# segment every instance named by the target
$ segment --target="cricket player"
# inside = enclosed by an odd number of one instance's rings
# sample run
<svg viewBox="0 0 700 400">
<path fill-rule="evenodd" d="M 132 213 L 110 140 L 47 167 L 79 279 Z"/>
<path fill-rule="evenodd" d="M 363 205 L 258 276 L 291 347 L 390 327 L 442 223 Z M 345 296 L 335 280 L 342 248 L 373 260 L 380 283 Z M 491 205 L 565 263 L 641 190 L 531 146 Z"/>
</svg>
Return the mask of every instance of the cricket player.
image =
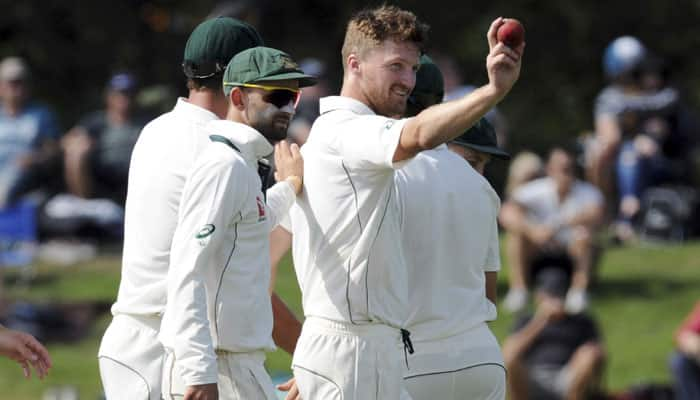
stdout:
<svg viewBox="0 0 700 400">
<path fill-rule="evenodd" d="M 173 110 L 151 121 L 142 131 L 133 151 L 130 167 L 125 222 L 125 231 L 121 281 L 117 300 L 112 308 L 114 318 L 104 335 L 99 351 L 100 374 L 107 399 L 160 399 L 163 349 L 157 337 L 166 300 L 166 278 L 169 265 L 171 244 L 177 222 L 184 182 L 200 149 L 209 141 L 208 136 L 202 133 L 201 127 L 226 115 L 228 104 L 221 89 L 224 69 L 233 55 L 248 48 L 262 44 L 262 39 L 255 29 L 245 23 L 229 18 L 214 18 L 202 23 L 192 32 L 185 47 L 183 67 L 189 90 L 189 98 L 179 98 Z"/>
<path fill-rule="evenodd" d="M 415 353 L 409 356 L 404 378 L 408 392 L 414 400 L 443 399 L 505 400 L 506 388 L 504 361 L 497 341 L 486 322 L 496 319 L 496 279 L 500 264 L 497 221 L 500 200 L 488 181 L 482 176 L 485 165 L 491 157 L 509 158 L 508 154 L 497 147 L 495 130 L 483 117 L 469 130 L 448 144 L 420 153 L 394 175 L 404 255 L 408 269 L 409 290 L 411 294 L 410 309 L 406 327 L 411 333 Z M 437 67 L 424 54 L 417 76 L 416 86 L 409 100 L 410 110 L 416 112 L 441 101 L 444 92 L 442 75 Z"/>
<path fill-rule="evenodd" d="M 303 165 L 297 145 L 285 142 L 288 126 L 301 93 L 300 88 L 315 84 L 315 79 L 303 73 L 289 55 L 273 48 L 255 47 L 235 55 L 226 68 L 223 85 L 229 104 L 225 120 L 210 122 L 202 132 L 211 140 L 198 157 L 186 180 L 171 252 L 171 264 L 168 274 L 168 299 L 159 337 L 167 350 L 163 374 L 163 398 L 192 400 L 217 399 L 276 399 L 271 380 L 264 369 L 265 351 L 275 350 L 271 335 L 273 321 L 271 300 L 268 291 L 270 278 L 269 233 L 281 216 L 286 214 L 302 187 Z M 264 194 L 257 167 L 260 160 L 273 152 L 273 144 L 277 142 L 275 157 L 277 183 Z"/>
<path fill-rule="evenodd" d="M 390 399 L 409 398 L 402 385 L 404 355 L 412 350 L 409 332 L 403 328 L 408 315 L 409 295 L 406 266 L 400 240 L 399 217 L 394 202 L 394 171 L 418 153 L 453 139 L 472 125 L 507 94 L 518 78 L 524 46 L 512 50 L 497 42 L 496 31 L 503 22 L 502 17 L 494 20 L 488 31 L 489 54 L 486 61 L 490 82 L 461 99 L 432 107 L 410 119 L 394 119 L 405 113 L 407 99 L 413 87 L 427 28 L 413 13 L 389 5 L 359 12 L 349 22 L 342 51 L 344 75 L 340 96 L 321 98 L 320 104 L 321 115 L 315 122 L 302 152 L 305 160 L 304 189 L 283 226 L 293 234 L 293 257 L 306 319 L 294 354 L 293 369 L 301 397 L 306 400 L 323 399 Z"/>
</svg>

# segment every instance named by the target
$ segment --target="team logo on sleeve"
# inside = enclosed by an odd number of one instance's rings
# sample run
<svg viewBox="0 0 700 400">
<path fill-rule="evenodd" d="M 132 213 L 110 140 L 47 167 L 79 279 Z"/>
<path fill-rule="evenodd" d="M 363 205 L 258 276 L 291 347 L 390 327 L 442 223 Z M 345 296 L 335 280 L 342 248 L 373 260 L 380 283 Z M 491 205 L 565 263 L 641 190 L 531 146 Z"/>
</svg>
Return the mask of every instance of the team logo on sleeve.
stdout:
<svg viewBox="0 0 700 400">
<path fill-rule="evenodd" d="M 209 236 L 214 232 L 216 228 L 213 224 L 206 224 L 199 230 L 195 236 L 196 239 L 203 239 Z"/>
<path fill-rule="evenodd" d="M 258 222 L 260 222 L 266 219 L 266 209 L 264 201 L 258 196 L 256 196 L 256 199 L 258 211 Z"/>
</svg>

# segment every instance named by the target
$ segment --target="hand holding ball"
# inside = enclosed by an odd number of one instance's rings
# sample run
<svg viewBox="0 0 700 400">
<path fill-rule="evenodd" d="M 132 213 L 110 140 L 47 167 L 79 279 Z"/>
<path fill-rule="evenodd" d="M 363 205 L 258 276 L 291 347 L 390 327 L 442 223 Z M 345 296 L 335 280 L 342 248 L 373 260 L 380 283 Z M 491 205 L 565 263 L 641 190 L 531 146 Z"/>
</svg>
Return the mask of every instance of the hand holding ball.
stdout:
<svg viewBox="0 0 700 400">
<path fill-rule="evenodd" d="M 498 28 L 497 33 L 497 38 L 499 42 L 503 42 L 507 46 L 513 49 L 517 48 L 519 46 L 523 43 L 525 34 L 523 25 L 519 21 L 515 19 L 505 19 L 505 22 Z"/>
</svg>

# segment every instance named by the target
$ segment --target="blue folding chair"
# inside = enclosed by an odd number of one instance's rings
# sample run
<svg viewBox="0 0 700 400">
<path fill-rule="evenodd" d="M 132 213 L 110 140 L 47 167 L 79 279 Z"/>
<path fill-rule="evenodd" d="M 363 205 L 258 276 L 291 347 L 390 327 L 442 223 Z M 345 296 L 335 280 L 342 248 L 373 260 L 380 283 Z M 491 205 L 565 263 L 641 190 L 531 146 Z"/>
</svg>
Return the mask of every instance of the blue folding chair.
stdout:
<svg viewBox="0 0 700 400">
<path fill-rule="evenodd" d="M 35 203 L 30 201 L 21 201 L 0 210 L 0 267 L 21 267 L 31 264 L 36 253 L 38 241 L 37 234 L 37 218 L 36 213 L 37 207 Z"/>
</svg>

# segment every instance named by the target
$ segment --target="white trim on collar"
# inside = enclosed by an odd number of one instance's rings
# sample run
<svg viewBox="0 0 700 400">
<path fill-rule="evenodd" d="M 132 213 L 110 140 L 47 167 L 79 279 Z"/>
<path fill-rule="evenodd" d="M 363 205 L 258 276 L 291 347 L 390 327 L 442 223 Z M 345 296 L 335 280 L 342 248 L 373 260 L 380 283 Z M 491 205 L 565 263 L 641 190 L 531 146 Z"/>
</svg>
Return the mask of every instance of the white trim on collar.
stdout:
<svg viewBox="0 0 700 400">
<path fill-rule="evenodd" d="M 370 109 L 367 105 L 353 98 L 344 96 L 328 96 L 320 99 L 320 113 L 323 114 L 331 111 L 340 110 L 347 110 L 362 115 L 375 115 L 375 112 Z"/>
</svg>

